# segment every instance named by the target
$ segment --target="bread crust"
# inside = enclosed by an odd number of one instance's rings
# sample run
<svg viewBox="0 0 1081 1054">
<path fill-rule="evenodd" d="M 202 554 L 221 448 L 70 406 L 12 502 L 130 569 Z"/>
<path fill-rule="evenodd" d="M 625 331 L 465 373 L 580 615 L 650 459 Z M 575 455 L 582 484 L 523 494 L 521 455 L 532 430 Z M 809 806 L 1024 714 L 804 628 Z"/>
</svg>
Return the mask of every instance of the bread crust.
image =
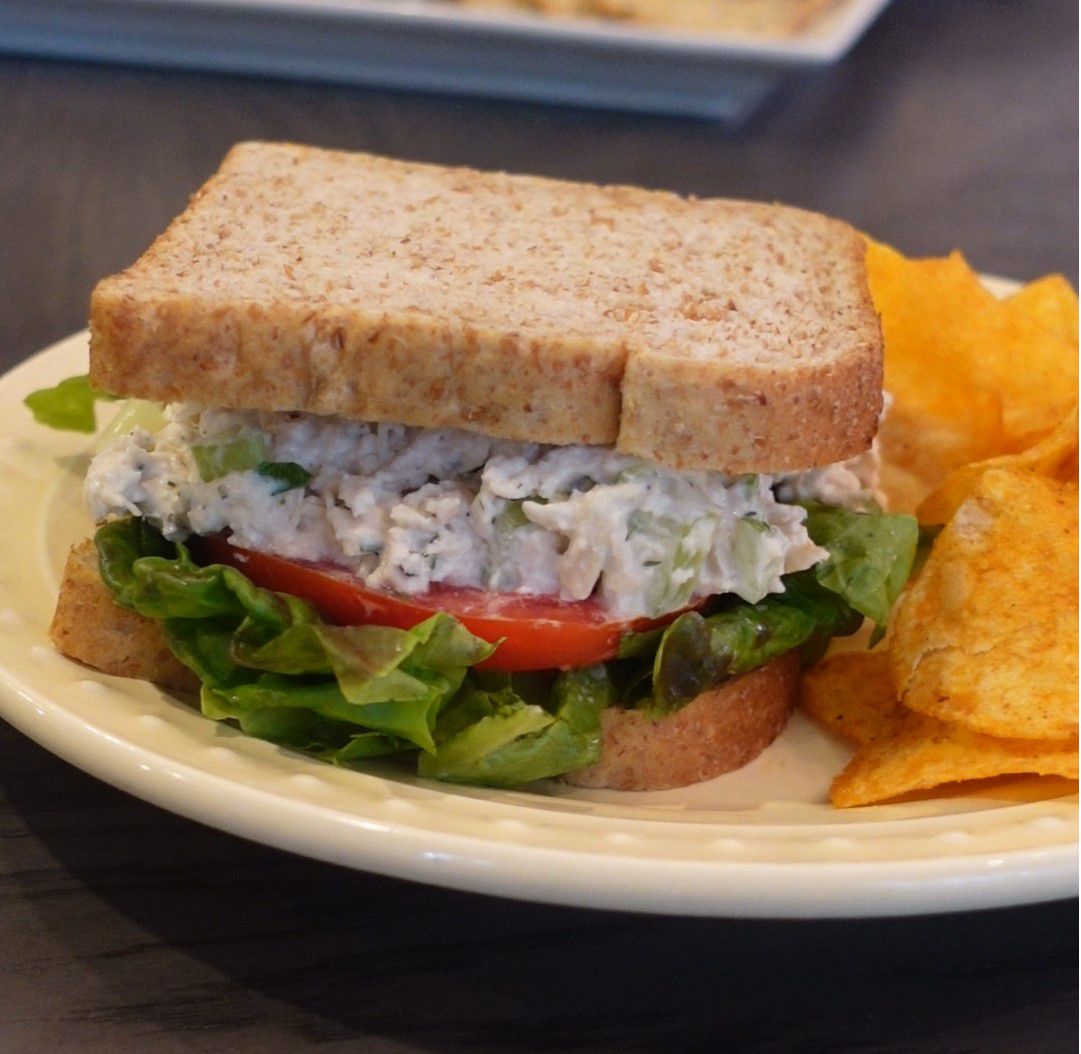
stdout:
<svg viewBox="0 0 1081 1054">
<path fill-rule="evenodd" d="M 61 653 L 107 674 L 149 681 L 164 688 L 185 692 L 197 692 L 200 680 L 169 651 L 159 623 L 117 606 L 100 576 L 96 547 L 90 539 L 72 547 L 66 562 L 56 609 L 49 631 L 50 638 Z"/>
<path fill-rule="evenodd" d="M 793 449 L 799 452 L 800 467 L 820 466 L 843 460 L 867 450 L 875 434 L 882 403 L 882 361 L 873 354 L 859 354 L 840 361 L 799 369 L 773 368 L 759 369 L 676 360 L 659 356 L 632 357 L 622 383 L 623 403 L 617 448 L 681 471 L 723 467 L 730 472 L 771 473 L 790 461 Z"/>
<path fill-rule="evenodd" d="M 783 731 L 795 703 L 799 677 L 799 656 L 792 652 L 701 695 L 676 712 L 654 720 L 639 710 L 609 708 L 602 713 L 602 750 L 600 759 L 591 766 L 564 774 L 563 780 L 576 786 L 631 791 L 653 791 L 688 786 L 740 768 L 755 758 Z"/>
<path fill-rule="evenodd" d="M 465 429 L 534 442 L 608 444 L 676 468 L 711 468 L 730 472 L 793 471 L 842 459 L 867 448 L 880 411 L 881 336 L 863 270 L 863 240 L 846 224 L 796 209 L 451 168 L 282 144 L 237 145 L 187 209 L 130 269 L 100 282 L 91 299 L 91 381 L 111 393 L 232 408 L 289 410 Z"/>
</svg>

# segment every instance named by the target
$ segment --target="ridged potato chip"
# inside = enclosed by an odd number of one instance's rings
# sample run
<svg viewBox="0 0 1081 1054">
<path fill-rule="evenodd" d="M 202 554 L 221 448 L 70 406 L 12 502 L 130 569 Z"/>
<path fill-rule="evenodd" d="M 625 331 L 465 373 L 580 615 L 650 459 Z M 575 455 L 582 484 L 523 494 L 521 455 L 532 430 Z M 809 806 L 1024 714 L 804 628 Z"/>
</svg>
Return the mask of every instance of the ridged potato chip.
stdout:
<svg viewBox="0 0 1081 1054">
<path fill-rule="evenodd" d="M 1008 298 L 1007 303 L 1023 311 L 1048 331 L 1076 348 L 1078 343 L 1079 308 L 1077 295 L 1067 280 L 1060 274 L 1046 276 L 1030 283 Z"/>
<path fill-rule="evenodd" d="M 1003 449 L 1005 442 L 1002 420 L 1002 401 L 996 393 L 978 388 L 962 389 L 943 379 L 928 378 L 928 387 L 916 396 L 900 394 L 882 423 L 878 438 L 882 465 L 881 483 L 891 511 L 912 512 L 928 492 L 954 471 L 974 461 L 985 460 Z M 909 386 L 917 387 L 916 379 L 896 384 L 892 390 L 904 393 Z M 948 385 L 952 387 L 934 388 L 930 385 Z"/>
<path fill-rule="evenodd" d="M 845 770 L 833 781 L 830 792 L 832 804 L 842 808 L 871 804 L 917 791 L 940 787 L 947 784 L 1013 774 L 1053 775 L 1076 779 L 1078 775 L 1078 747 L 1076 739 L 1059 742 L 1039 740 L 995 738 L 921 714 L 909 712 L 892 726 L 889 734 L 878 737 L 860 749 Z"/>
<path fill-rule="evenodd" d="M 848 767 L 831 783 L 830 801 L 838 807 L 862 806 L 961 782 L 1010 775 L 1030 774 L 1077 778 L 1077 740 L 1051 741 L 992 737 L 906 709 L 898 700 L 892 685 L 889 656 L 883 651 L 834 653 L 804 675 L 800 700 L 801 708 L 826 729 L 852 741 L 858 748 Z"/>
<path fill-rule="evenodd" d="M 893 688 L 888 657 L 882 651 L 851 651 L 829 655 L 803 675 L 800 694 L 800 707 L 824 728 L 856 744 L 866 744 L 889 732 L 905 713 Z"/>
<path fill-rule="evenodd" d="M 990 294 L 958 252 L 944 258 L 909 260 L 891 248 L 871 242 L 866 256 L 872 297 L 881 316 L 885 346 L 885 386 L 896 401 L 884 424 L 881 439 L 884 460 L 922 481 L 929 491 L 960 465 L 1023 449 L 1053 429 L 1075 405 L 1078 377 L 1076 342 L 1063 335 L 1070 330 L 1069 286 L 1052 277 L 1001 301 Z"/>
<path fill-rule="evenodd" d="M 928 560 L 910 590 L 899 602 L 890 631 L 889 651 L 893 681 L 905 707 L 988 735 L 1024 739 L 1064 739 L 1077 736 L 1078 631 L 1078 523 L 1076 486 L 1022 471 L 997 468 L 982 472 L 971 493 L 936 540 Z"/>
<path fill-rule="evenodd" d="M 880 435 L 883 468 L 881 485 L 895 509 L 915 510 L 924 524 L 944 524 L 927 561 L 898 605 L 885 643 L 874 651 L 833 653 L 804 676 L 800 705 L 812 718 L 856 745 L 855 757 L 831 785 L 831 800 L 839 807 L 864 805 L 918 793 L 958 793 L 972 781 L 1006 777 L 1077 779 L 1077 589 L 1077 296 L 1062 276 L 1046 276 L 1001 301 L 992 296 L 960 255 L 915 262 L 882 245 L 869 245 L 867 261 L 872 295 L 882 318 L 886 352 L 886 388 L 894 399 Z"/>
<path fill-rule="evenodd" d="M 942 524 L 951 518 L 958 508 L 977 486 L 984 473 L 996 469 L 1027 471 L 1064 482 L 1078 482 L 1078 409 L 1076 404 L 1072 412 L 1050 435 L 1021 453 L 1010 454 L 964 466 L 953 473 L 940 488 L 922 502 L 917 511 L 920 522 L 928 524 Z"/>
</svg>

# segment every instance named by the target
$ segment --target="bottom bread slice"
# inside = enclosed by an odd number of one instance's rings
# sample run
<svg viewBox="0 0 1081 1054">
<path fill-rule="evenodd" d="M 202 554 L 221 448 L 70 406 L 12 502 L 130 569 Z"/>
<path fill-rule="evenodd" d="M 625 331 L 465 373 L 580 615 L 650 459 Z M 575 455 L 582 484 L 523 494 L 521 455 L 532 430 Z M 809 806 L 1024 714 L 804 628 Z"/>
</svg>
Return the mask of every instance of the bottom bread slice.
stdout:
<svg viewBox="0 0 1081 1054">
<path fill-rule="evenodd" d="M 602 713 L 602 754 L 595 764 L 563 775 L 562 780 L 581 787 L 627 790 L 659 790 L 691 785 L 744 766 L 769 745 L 784 728 L 794 704 L 799 678 L 798 657 L 793 652 L 699 696 L 677 712 L 654 720 L 641 711 L 613 707 Z M 164 688 L 189 692 L 199 689 L 198 679 L 169 652 L 159 623 L 118 607 L 100 577 L 96 548 L 89 539 L 73 547 L 66 564 L 50 636 L 59 651 L 104 673 L 150 681 Z"/>
<path fill-rule="evenodd" d="M 168 647 L 161 627 L 157 622 L 117 606 L 100 576 L 97 551 L 92 539 L 73 546 L 66 562 L 56 609 L 49 631 L 50 638 L 61 653 L 107 674 L 149 681 L 164 688 L 185 691 L 198 691 L 199 681 L 195 674 L 177 660 Z"/>
<path fill-rule="evenodd" d="M 678 711 L 655 719 L 641 711 L 612 707 L 602 713 L 602 753 L 595 764 L 563 775 L 563 781 L 582 787 L 640 791 L 669 789 L 691 785 L 743 767 L 761 753 L 783 730 L 794 707 L 800 672 L 798 654 L 791 652 L 701 695 Z"/>
</svg>

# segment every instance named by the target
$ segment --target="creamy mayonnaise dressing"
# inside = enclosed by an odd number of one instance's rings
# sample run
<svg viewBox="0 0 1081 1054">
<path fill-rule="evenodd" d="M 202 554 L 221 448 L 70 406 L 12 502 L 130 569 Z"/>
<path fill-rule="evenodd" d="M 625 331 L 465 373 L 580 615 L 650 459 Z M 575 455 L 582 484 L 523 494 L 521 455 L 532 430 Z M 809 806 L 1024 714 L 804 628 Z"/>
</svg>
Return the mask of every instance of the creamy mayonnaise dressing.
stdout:
<svg viewBox="0 0 1081 1054">
<path fill-rule="evenodd" d="M 781 476 L 732 476 L 706 471 L 678 472 L 601 446 L 558 447 L 493 439 L 459 430 L 362 423 L 305 414 L 208 410 L 178 403 L 165 409 L 165 426 L 155 434 L 139 428 L 109 444 L 91 463 L 84 492 L 95 520 L 128 514 L 144 516 L 172 540 L 229 530 L 238 546 L 344 567 L 373 588 L 418 595 L 436 583 L 581 600 L 594 594 L 616 618 L 663 614 L 700 595 L 733 593 L 752 603 L 783 589 L 781 575 L 813 566 L 828 555 L 806 535 L 804 509 L 787 502 L 815 500 L 856 509 L 874 501 L 878 456 L 872 451 L 844 463 Z M 203 481 L 191 448 L 221 445 L 250 437 L 270 462 L 299 464 L 312 475 L 306 484 L 282 491 L 282 481 L 249 468 Z"/>
</svg>

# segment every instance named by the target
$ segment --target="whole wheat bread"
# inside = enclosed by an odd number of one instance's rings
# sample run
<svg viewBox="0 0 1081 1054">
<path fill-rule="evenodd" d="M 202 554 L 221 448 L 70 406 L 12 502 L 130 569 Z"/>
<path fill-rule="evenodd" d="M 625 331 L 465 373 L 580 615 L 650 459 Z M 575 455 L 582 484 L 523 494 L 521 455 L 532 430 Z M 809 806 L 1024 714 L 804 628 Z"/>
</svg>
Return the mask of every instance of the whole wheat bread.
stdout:
<svg viewBox="0 0 1081 1054">
<path fill-rule="evenodd" d="M 72 548 L 66 561 L 56 610 L 49 629 L 50 638 L 61 653 L 108 674 L 149 681 L 165 688 L 193 692 L 199 689 L 199 679 L 174 656 L 168 647 L 160 624 L 116 605 L 100 574 L 97 550 L 92 540 L 85 540 Z"/>
<path fill-rule="evenodd" d="M 863 240 L 844 223 L 792 208 L 722 200 L 698 200 L 622 186 L 598 186 L 419 164 L 284 144 L 247 143 L 236 146 L 187 209 L 131 268 L 98 284 L 91 302 L 91 381 L 106 392 L 218 406 L 301 411 L 430 426 L 455 426 L 509 438 L 546 442 L 610 444 L 679 469 L 712 468 L 736 472 L 794 470 L 842 459 L 867 448 L 877 423 L 882 373 L 880 329 L 866 287 Z"/>
<path fill-rule="evenodd" d="M 655 719 L 639 709 L 607 708 L 601 715 L 602 755 L 593 765 L 564 774 L 563 780 L 576 786 L 622 790 L 659 790 L 688 786 L 743 767 L 760 754 L 784 730 L 795 703 L 799 680 L 799 659 L 796 652 L 791 652 L 702 694 L 675 712 Z"/>
</svg>

